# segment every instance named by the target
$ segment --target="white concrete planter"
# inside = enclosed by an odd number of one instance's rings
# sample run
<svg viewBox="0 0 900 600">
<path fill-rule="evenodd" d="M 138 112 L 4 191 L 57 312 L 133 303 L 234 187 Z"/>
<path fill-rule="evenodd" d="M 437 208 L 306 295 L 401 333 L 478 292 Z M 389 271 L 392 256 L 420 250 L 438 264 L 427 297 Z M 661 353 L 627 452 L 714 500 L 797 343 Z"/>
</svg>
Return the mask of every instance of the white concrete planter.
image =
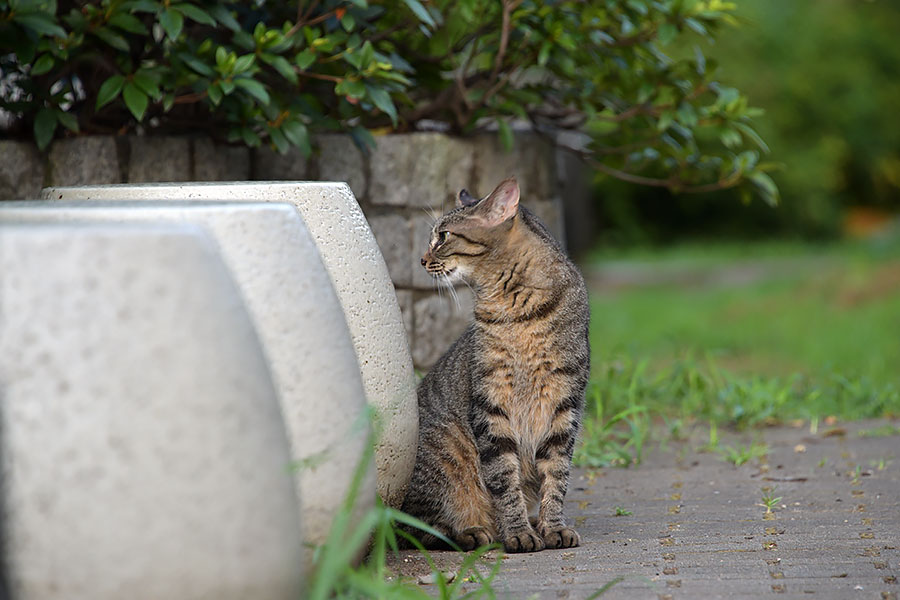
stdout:
<svg viewBox="0 0 900 600">
<path fill-rule="evenodd" d="M 302 593 L 303 547 L 287 442 L 273 384 L 254 330 L 236 287 L 208 237 L 199 228 L 69 225 L 47 226 L 9 224 L 0 222 L 0 470 L 0 498 L 4 511 L 0 531 L 7 590 L 15 600 L 92 600 L 297 599 Z"/>
<path fill-rule="evenodd" d="M 161 223 L 190 224 L 202 227 L 214 239 L 244 299 L 268 361 L 288 431 L 302 515 L 306 544 L 323 544 L 334 516 L 347 494 L 354 471 L 362 459 L 367 439 L 366 403 L 354 350 L 343 314 L 316 246 L 294 207 L 283 203 L 207 202 L 132 202 L 128 201 L 50 202 L 9 202 L 0 207 L 0 219 L 34 223 L 70 223 L 77 220 L 134 226 Z M 374 504 L 375 485 L 374 470 L 363 485 L 356 504 L 359 512 Z"/>
<path fill-rule="evenodd" d="M 314 239 L 343 309 L 356 353 L 368 403 L 378 412 L 381 433 L 376 449 L 377 491 L 389 505 L 399 506 L 414 465 L 417 441 L 418 419 L 412 363 L 396 295 L 380 250 L 352 193 L 346 184 L 324 182 L 218 182 L 214 183 L 187 183 L 89 186 L 43 189 L 41 198 L 53 200 L 209 200 L 290 202 L 297 208 Z"/>
</svg>

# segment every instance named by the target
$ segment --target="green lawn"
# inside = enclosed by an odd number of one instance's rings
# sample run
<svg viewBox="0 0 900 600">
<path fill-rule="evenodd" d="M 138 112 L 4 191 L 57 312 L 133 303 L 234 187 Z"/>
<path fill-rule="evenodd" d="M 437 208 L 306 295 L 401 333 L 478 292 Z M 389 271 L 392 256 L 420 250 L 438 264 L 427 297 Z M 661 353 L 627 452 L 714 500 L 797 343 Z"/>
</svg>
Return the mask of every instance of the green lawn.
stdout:
<svg viewBox="0 0 900 600">
<path fill-rule="evenodd" d="M 900 415 L 900 244 L 896 239 L 825 247 L 785 244 L 746 246 L 692 246 L 661 252 L 595 253 L 582 263 L 591 295 L 592 378 L 583 446 L 578 453 L 579 462 L 597 465 L 638 460 L 649 422 L 665 419 L 673 430 L 697 420 L 741 427 L 800 418 L 812 421 L 831 415 L 844 419 Z"/>
</svg>

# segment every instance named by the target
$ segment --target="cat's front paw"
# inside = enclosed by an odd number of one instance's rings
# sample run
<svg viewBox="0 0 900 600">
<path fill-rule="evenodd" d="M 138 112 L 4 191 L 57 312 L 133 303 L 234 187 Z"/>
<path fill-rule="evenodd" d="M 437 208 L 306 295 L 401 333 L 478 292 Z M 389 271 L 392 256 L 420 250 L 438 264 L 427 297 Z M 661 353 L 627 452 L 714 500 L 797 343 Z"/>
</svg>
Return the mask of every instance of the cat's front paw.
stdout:
<svg viewBox="0 0 900 600">
<path fill-rule="evenodd" d="M 454 541 L 462 550 L 467 551 L 490 544 L 494 541 L 490 533 L 486 528 L 478 526 L 473 526 L 464 530 L 455 537 Z"/>
<path fill-rule="evenodd" d="M 562 527 L 544 528 L 540 529 L 541 535 L 545 544 L 547 549 L 564 548 L 568 548 L 575 547 L 580 545 L 580 536 L 575 530 L 569 527 L 563 526 Z"/>
<path fill-rule="evenodd" d="M 534 532 L 527 531 L 515 535 L 511 535 L 503 540 L 504 549 L 508 552 L 512 553 L 517 552 L 536 552 L 544 549 L 545 545 L 544 540 Z"/>
</svg>

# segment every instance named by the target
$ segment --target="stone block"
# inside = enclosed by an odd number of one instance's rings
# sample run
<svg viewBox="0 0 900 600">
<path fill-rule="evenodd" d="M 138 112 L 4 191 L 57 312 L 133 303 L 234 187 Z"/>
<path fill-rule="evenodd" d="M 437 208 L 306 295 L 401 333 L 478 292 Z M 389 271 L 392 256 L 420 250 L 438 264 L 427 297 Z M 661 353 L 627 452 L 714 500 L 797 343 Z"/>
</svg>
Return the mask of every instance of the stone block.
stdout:
<svg viewBox="0 0 900 600">
<path fill-rule="evenodd" d="M 115 138 L 111 136 L 81 136 L 75 138 L 58 140 L 53 143 L 50 149 L 48 161 L 50 180 L 53 185 L 73 185 L 117 183 L 121 181 L 120 168 Z"/>
<path fill-rule="evenodd" d="M 323 544 L 336 511 L 348 492 L 354 471 L 365 450 L 367 428 L 364 420 L 365 397 L 352 342 L 338 301 L 313 239 L 294 207 L 287 204 L 247 203 L 124 202 L 69 203 L 65 202 L 7 203 L 6 216 L 25 222 L 65 222 L 79 219 L 136 225 L 160 223 L 191 224 L 203 227 L 217 243 L 227 267 L 231 270 L 258 333 L 275 382 L 291 445 L 292 457 L 296 464 L 315 463 L 315 468 L 301 468 L 296 473 L 307 544 Z M 371 478 L 362 486 L 358 506 L 360 511 L 371 507 L 374 501 L 374 470 Z M 120 186 L 120 195 L 126 193 L 126 186 Z"/>
<path fill-rule="evenodd" d="M 303 182 L 238 183 L 206 183 L 136 186 L 107 186 L 42 190 L 42 197 L 78 199 L 121 198 L 125 189 L 129 200 L 178 199 L 289 202 L 295 206 L 313 237 L 338 297 L 351 335 L 368 402 L 380 416 L 382 436 L 376 445 L 375 457 L 378 481 L 378 492 L 389 505 L 396 506 L 401 502 L 414 465 L 417 444 L 418 418 L 412 362 L 393 285 L 377 243 L 350 189 L 346 184 Z"/>
<path fill-rule="evenodd" d="M 555 157 L 551 145 L 535 133 L 521 132 L 516 134 L 514 147 L 509 153 L 504 150 L 496 134 L 482 134 L 472 140 L 474 159 L 473 178 L 469 189 L 474 195 L 483 196 L 491 192 L 499 182 L 508 177 L 515 176 L 519 182 L 522 203 L 530 208 L 533 202 L 548 201 L 557 195 L 555 188 Z"/>
<path fill-rule="evenodd" d="M 366 198 L 367 188 L 367 180 L 365 160 L 362 153 L 349 135 L 335 134 L 326 134 L 315 137 L 318 148 L 317 164 L 318 179 L 324 181 L 341 181 L 347 183 L 357 198 Z"/>
<path fill-rule="evenodd" d="M 439 133 L 412 133 L 377 137 L 377 146 L 370 159 L 371 179 L 367 199 L 371 204 L 408 206 L 449 210 L 459 189 L 468 185 L 473 163 L 473 155 L 470 143 Z"/>
<path fill-rule="evenodd" d="M 191 158 L 190 139 L 186 137 L 160 136 L 133 136 L 129 138 L 130 152 L 128 171 L 128 181 L 132 183 L 153 182 L 186 181 L 191 179 Z"/>
<path fill-rule="evenodd" d="M 3 397 L 0 403 L 3 524 L 4 592 L 19 600 L 204 598 L 289 600 L 303 595 L 303 549 L 287 444 L 274 390 L 258 339 L 240 297 L 213 244 L 197 228 L 78 225 L 12 225 L 0 207 L 0 303 L 7 318 L 0 320 L 0 387 Z"/>
<path fill-rule="evenodd" d="M 254 167 L 252 175 L 253 180 L 270 181 L 289 180 L 293 181 L 306 179 L 308 175 L 308 163 L 307 159 L 298 148 L 292 146 L 286 154 L 282 154 L 268 146 L 261 146 L 252 150 Z"/>
<path fill-rule="evenodd" d="M 455 289 L 453 295 L 446 289 L 439 293 L 428 293 L 417 296 L 413 307 L 415 330 L 413 345 L 413 360 L 417 369 L 427 370 L 434 364 L 471 323 L 474 299 L 470 290 L 464 287 Z"/>
<path fill-rule="evenodd" d="M 193 160 L 194 168 L 193 179 L 199 181 L 225 181 L 246 180 L 250 178 L 250 150 L 243 146 L 232 146 L 214 143 L 210 138 L 198 138 L 193 140 Z"/>
<path fill-rule="evenodd" d="M 408 219 L 401 214 L 395 213 L 371 214 L 367 219 L 378 244 L 385 261 L 392 280 L 395 286 L 409 286 L 411 282 L 411 264 L 410 260 L 411 246 L 411 229 Z"/>
<path fill-rule="evenodd" d="M 4 200 L 25 199 L 32 199 L 37 198 L 43 183 L 45 169 L 43 160 L 33 143 L 8 140 L 0 140 L 0 199 Z"/>
<path fill-rule="evenodd" d="M 555 238 L 565 247 L 565 236 L 562 203 L 558 198 L 553 198 L 549 200 L 533 201 L 526 205 L 541 221 L 550 231 Z"/>
</svg>

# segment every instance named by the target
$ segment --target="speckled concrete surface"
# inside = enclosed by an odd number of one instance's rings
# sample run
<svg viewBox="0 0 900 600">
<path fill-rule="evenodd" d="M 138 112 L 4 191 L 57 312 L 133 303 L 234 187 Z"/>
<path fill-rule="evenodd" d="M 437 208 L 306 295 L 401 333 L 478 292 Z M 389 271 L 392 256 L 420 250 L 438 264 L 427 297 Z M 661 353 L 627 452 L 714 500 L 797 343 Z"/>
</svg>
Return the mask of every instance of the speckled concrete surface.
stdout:
<svg viewBox="0 0 900 600">
<path fill-rule="evenodd" d="M 820 427 L 815 435 L 806 428 L 778 427 L 743 434 L 725 433 L 721 445 L 747 444 L 755 440 L 764 441 L 771 449 L 764 463 L 755 460 L 736 468 L 715 454 L 696 451 L 707 440 L 701 430 L 691 440 L 670 442 L 664 447 L 653 446 L 642 465 L 626 469 L 575 469 L 566 502 L 568 517 L 582 534 L 583 546 L 573 549 L 504 556 L 494 588 L 502 598 L 589 598 L 608 583 L 618 581 L 599 598 L 639 600 L 763 598 L 849 599 L 896 600 L 900 593 L 900 436 L 860 436 L 881 426 L 900 427 L 900 422 L 871 421 Z M 394 570 L 414 577 L 429 571 L 424 561 L 410 551 L 391 561 Z M 433 557 L 444 570 L 453 571 L 461 559 L 452 552 L 436 552 Z M 768 516 L 761 498 L 768 495 L 782 499 Z M 630 516 L 613 516 L 617 506 L 632 512 Z"/>
<path fill-rule="evenodd" d="M 73 188 L 45 188 L 41 198 L 54 200 L 121 199 L 125 193 L 128 200 L 209 200 L 291 202 L 302 216 L 317 245 L 344 311 L 357 356 L 366 396 L 379 415 L 379 425 L 383 432 L 376 448 L 376 464 L 379 493 L 388 504 L 396 506 L 401 502 L 414 464 L 418 426 L 413 368 L 405 330 L 391 279 L 376 241 L 349 187 L 343 183 L 315 182 L 213 182 L 193 183 L 88 186 Z"/>
<path fill-rule="evenodd" d="M 259 337 L 277 391 L 289 437 L 293 460 L 298 464 L 313 460 L 315 467 L 294 470 L 304 521 L 308 524 L 304 531 L 306 543 L 323 544 L 334 514 L 344 499 L 367 442 L 366 403 L 356 358 L 344 316 L 311 235 L 294 208 L 288 204 L 223 202 L 135 202 L 109 201 L 55 202 L 7 202 L 0 206 L 0 221 L 39 223 L 68 223 L 80 221 L 137 226 L 159 223 L 190 224 L 203 228 L 214 240 L 241 293 Z M 363 486 L 359 502 L 360 512 L 374 505 L 374 470 Z"/>
<path fill-rule="evenodd" d="M 302 588 L 303 546 L 286 436 L 269 371 L 244 303 L 212 240 L 200 228 L 181 225 L 13 225 L 0 223 L 0 448 L 3 568 L 9 589 L 0 589 L 18 600 L 203 598 L 287 600 L 298 597 Z"/>
</svg>

